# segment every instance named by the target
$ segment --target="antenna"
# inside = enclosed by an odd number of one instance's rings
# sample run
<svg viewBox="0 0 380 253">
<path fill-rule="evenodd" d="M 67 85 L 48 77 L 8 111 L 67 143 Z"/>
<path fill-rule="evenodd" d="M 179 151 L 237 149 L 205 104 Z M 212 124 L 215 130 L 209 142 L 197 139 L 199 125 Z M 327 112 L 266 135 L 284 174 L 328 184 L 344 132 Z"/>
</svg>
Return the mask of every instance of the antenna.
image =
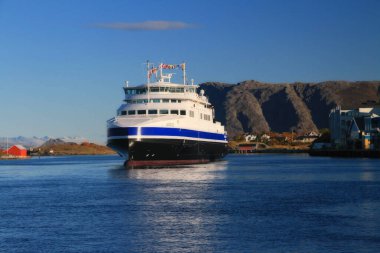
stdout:
<svg viewBox="0 0 380 253">
<path fill-rule="evenodd" d="M 185 86 L 186 82 L 186 66 L 184 61 L 181 65 L 181 66 L 183 73 L 183 83 Z"/>
<path fill-rule="evenodd" d="M 163 74 L 162 69 L 163 65 L 162 67 L 163 63 L 161 62 L 159 66 L 160 72 L 160 81 L 162 81 L 162 76 Z"/>
<path fill-rule="evenodd" d="M 150 64 L 148 59 L 147 61 L 147 92 L 148 104 L 150 101 Z"/>
<path fill-rule="evenodd" d="M 151 83 L 150 82 L 150 77 L 149 70 L 150 64 L 148 59 L 146 63 L 147 78 L 147 84 Z"/>
</svg>

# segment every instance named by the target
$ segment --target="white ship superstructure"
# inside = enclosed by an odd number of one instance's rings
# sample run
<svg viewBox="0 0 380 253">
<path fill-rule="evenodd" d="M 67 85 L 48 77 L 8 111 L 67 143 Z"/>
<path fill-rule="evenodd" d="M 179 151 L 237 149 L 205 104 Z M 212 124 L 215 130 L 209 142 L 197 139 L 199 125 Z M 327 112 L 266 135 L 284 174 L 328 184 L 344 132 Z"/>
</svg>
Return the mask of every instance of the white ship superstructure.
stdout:
<svg viewBox="0 0 380 253">
<path fill-rule="evenodd" d="M 184 164 L 189 163 L 206 162 L 222 158 L 226 154 L 227 138 L 224 127 L 218 122 L 214 120 L 214 110 L 203 90 L 198 94 L 197 90 L 200 86 L 192 84 L 186 84 L 185 63 L 177 65 L 160 64 L 157 68 L 148 66 L 147 77 L 147 83 L 136 87 L 124 87 L 125 95 L 124 102 L 117 111 L 117 116 L 108 121 L 108 145 L 128 160 L 128 165 Z M 183 71 L 183 84 L 171 83 L 173 73 L 164 74 L 162 69 L 175 69 L 180 67 Z M 156 81 L 150 82 L 152 75 L 156 76 Z"/>
</svg>

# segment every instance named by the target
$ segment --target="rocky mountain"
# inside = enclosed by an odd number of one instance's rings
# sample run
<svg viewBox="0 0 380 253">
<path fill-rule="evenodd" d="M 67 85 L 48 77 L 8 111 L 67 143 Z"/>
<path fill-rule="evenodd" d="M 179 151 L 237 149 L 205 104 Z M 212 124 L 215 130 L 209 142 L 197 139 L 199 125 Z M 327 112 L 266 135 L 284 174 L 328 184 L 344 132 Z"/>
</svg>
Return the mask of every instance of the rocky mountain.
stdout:
<svg viewBox="0 0 380 253">
<path fill-rule="evenodd" d="M 66 142 L 60 139 L 54 139 L 52 138 L 50 139 L 41 145 L 40 148 L 43 147 L 49 147 L 55 145 L 65 144 Z"/>
<path fill-rule="evenodd" d="M 115 152 L 109 148 L 105 146 L 92 143 L 84 142 L 80 144 L 73 142 L 66 142 L 59 139 L 51 139 L 46 142 L 41 146 L 36 149 L 37 153 L 41 155 L 96 155 L 115 154 Z"/>
<path fill-rule="evenodd" d="M 342 108 L 354 108 L 366 106 L 362 104 L 367 102 L 367 106 L 371 106 L 380 100 L 380 81 L 363 81 L 357 82 L 335 81 L 330 81 L 318 83 L 264 83 L 251 80 L 235 84 L 229 84 L 213 82 L 204 83 L 200 85 L 200 89 L 204 89 L 207 96 L 215 108 L 216 119 L 224 124 L 230 137 L 247 132 L 260 133 L 272 131 L 276 132 L 295 131 L 301 133 L 312 131 L 328 127 L 328 116 L 331 109 L 338 105 L 342 106 Z"/>
</svg>

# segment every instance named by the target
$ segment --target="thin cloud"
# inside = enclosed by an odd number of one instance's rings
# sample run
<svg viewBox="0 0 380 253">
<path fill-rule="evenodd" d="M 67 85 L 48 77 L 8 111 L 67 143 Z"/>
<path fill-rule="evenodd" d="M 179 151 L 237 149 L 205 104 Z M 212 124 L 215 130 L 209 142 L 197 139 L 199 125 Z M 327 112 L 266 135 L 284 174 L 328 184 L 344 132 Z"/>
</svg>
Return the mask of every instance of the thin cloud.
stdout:
<svg viewBox="0 0 380 253">
<path fill-rule="evenodd" d="M 173 30 L 188 29 L 196 27 L 192 24 L 176 21 L 146 21 L 144 22 L 140 22 L 134 23 L 128 22 L 106 23 L 95 24 L 94 26 L 97 28 L 110 29 L 124 30 L 133 31 L 142 31 L 165 30 Z"/>
</svg>

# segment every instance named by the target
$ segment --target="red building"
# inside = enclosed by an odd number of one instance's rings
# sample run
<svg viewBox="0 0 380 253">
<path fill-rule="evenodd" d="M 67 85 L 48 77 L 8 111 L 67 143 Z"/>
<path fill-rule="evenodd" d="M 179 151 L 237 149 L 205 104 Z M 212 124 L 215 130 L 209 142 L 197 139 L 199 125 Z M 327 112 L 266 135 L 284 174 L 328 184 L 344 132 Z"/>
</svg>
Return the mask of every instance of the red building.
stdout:
<svg viewBox="0 0 380 253">
<path fill-rule="evenodd" d="M 14 156 L 26 157 L 27 155 L 27 149 L 21 145 L 15 145 L 11 147 L 7 150 L 9 151 L 4 151 L 4 153 L 8 153 L 6 154 Z"/>
</svg>

